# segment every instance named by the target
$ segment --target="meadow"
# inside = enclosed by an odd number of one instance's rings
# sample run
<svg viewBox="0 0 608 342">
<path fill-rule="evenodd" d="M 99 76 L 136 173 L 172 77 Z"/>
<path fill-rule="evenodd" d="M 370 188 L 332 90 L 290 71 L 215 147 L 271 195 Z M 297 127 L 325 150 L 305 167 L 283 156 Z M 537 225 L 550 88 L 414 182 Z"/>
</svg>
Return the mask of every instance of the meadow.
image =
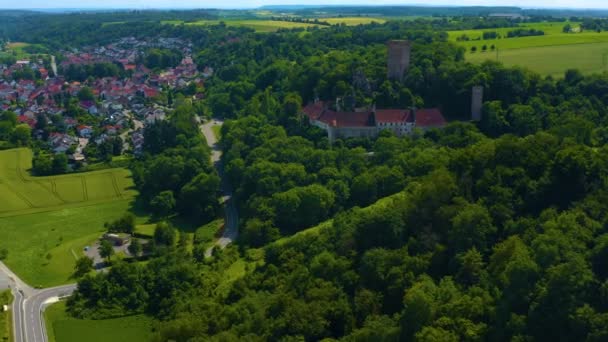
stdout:
<svg viewBox="0 0 608 342">
<path fill-rule="evenodd" d="M 163 21 L 164 24 L 171 24 L 175 25 L 179 24 L 190 25 L 216 25 L 222 22 L 229 26 L 238 26 L 247 27 L 253 29 L 257 32 L 274 32 L 281 29 L 305 28 L 315 26 L 321 26 L 314 24 L 293 22 L 249 19 L 245 20 L 229 19 L 224 20 L 201 20 L 194 22 L 185 23 L 181 21 Z"/>
<path fill-rule="evenodd" d="M 54 286 L 75 281 L 71 277 L 76 259 L 82 256 L 82 249 L 96 240 L 104 231 L 103 224 L 119 217 L 130 210 L 136 193 L 129 171 L 125 169 L 116 169 L 48 177 L 31 177 L 27 171 L 31 166 L 31 151 L 27 149 L 0 150 L 0 191 L 3 200 L 0 209 L 0 247 L 8 250 L 8 257 L 4 262 L 25 281 L 33 286 L 42 287 Z"/>
<path fill-rule="evenodd" d="M 503 36 L 516 28 L 483 29 L 475 30 L 452 31 L 448 32 L 450 40 L 466 48 L 466 60 L 476 63 L 480 63 L 486 60 L 497 60 L 511 66 L 518 65 L 537 72 L 543 75 L 549 75 L 561 78 L 567 69 L 576 68 L 586 74 L 605 71 L 605 61 L 608 54 L 608 32 L 597 32 L 563 33 L 563 27 L 568 23 L 554 22 L 546 22 L 544 23 L 528 23 L 521 26 L 545 31 L 545 35 L 539 36 L 512 38 L 504 38 L 488 40 L 474 40 L 482 37 L 483 32 L 496 32 Z M 464 34 L 473 40 L 467 41 L 460 41 L 456 40 Z M 576 28 L 579 24 L 572 21 L 571 26 Z M 487 52 L 481 52 L 484 45 L 488 48 Z M 477 47 L 477 52 L 470 51 L 473 46 Z M 490 49 L 493 44 L 497 50 Z"/>
<path fill-rule="evenodd" d="M 608 42 L 599 43 L 548 46 L 527 48 L 521 49 L 514 49 L 499 51 L 497 59 L 496 58 L 496 53 L 480 53 L 467 55 L 467 60 L 472 62 L 479 63 L 489 59 L 497 60 L 507 65 L 512 66 L 522 66 L 539 73 L 543 75 L 549 75 L 555 77 L 563 77 L 566 70 L 575 68 L 586 74 L 606 71 L 608 66 Z"/>
<path fill-rule="evenodd" d="M 260 19 L 226 19 L 222 20 L 201 20 L 194 22 L 185 22 L 177 20 L 164 21 L 161 23 L 176 25 L 182 24 L 187 25 L 216 25 L 222 22 L 229 26 L 241 26 L 251 28 L 258 32 L 274 32 L 280 29 L 287 29 L 300 28 L 317 27 L 322 28 L 326 26 L 322 25 L 318 25 L 313 23 L 306 23 Z M 338 24 L 345 24 L 349 26 L 364 24 L 368 24 L 372 22 L 383 23 L 387 21 L 385 19 L 368 17 L 341 17 L 339 18 L 319 18 L 320 21 L 325 21 L 333 25 Z"/>
<path fill-rule="evenodd" d="M 73 318 L 65 312 L 65 302 L 59 302 L 48 307 L 45 311 L 45 318 L 49 342 L 62 342 L 81 341 L 84 339 L 89 342 L 103 342 L 107 341 L 120 342 L 143 342 L 150 341 L 152 337 L 152 319 L 144 315 L 129 316 L 118 318 L 102 320 L 85 320 Z"/>
<path fill-rule="evenodd" d="M 112 200 L 128 199 L 133 197 L 137 193 L 132 189 L 133 185 L 128 169 L 110 169 L 99 171 L 47 177 L 32 177 L 28 171 L 31 167 L 32 151 L 24 148 L 0 151 L 0 191 L 3 195 L 4 202 L 0 209 L 0 217 L 10 216 L 49 210 L 54 208 L 61 209 L 67 206 L 82 205 Z"/>
</svg>

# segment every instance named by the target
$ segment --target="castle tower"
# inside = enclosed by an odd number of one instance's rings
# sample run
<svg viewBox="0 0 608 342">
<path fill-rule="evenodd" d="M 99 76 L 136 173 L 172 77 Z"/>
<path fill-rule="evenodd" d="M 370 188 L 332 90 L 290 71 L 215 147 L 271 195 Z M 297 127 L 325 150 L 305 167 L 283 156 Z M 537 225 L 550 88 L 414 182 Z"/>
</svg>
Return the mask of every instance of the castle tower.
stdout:
<svg viewBox="0 0 608 342">
<path fill-rule="evenodd" d="M 472 121 L 481 121 L 482 116 L 483 96 L 484 86 L 475 86 L 472 88 L 472 92 L 471 117 Z"/>
<path fill-rule="evenodd" d="M 405 72 L 409 69 L 410 59 L 411 45 L 409 41 L 403 40 L 392 40 L 388 42 L 388 78 L 393 80 L 402 81 Z"/>
</svg>

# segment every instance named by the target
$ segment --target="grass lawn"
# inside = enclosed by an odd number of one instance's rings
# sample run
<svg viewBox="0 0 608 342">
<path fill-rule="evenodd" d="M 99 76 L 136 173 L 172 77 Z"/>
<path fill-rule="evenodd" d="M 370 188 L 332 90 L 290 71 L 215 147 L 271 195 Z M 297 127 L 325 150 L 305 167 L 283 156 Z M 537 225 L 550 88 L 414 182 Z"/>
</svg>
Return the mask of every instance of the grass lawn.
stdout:
<svg viewBox="0 0 608 342">
<path fill-rule="evenodd" d="M 224 221 L 223 219 L 217 219 L 196 229 L 194 233 L 195 238 L 199 243 L 204 242 L 208 242 L 214 240 L 216 234 L 219 230 Z"/>
<path fill-rule="evenodd" d="M 217 140 L 218 138 L 218 141 L 221 137 L 221 126 L 217 125 L 216 126 L 212 126 L 211 128 Z"/>
<path fill-rule="evenodd" d="M 0 246 L 8 249 L 9 253 L 5 263 L 26 282 L 33 286 L 47 287 L 72 282 L 71 276 L 75 263 L 76 258 L 82 256 L 82 249 L 101 235 L 104 231 L 103 223 L 119 217 L 129 210 L 131 204 L 129 200 L 111 201 L 88 206 L 68 207 L 62 209 L 8 217 L 0 217 Z"/>
<path fill-rule="evenodd" d="M 130 209 L 136 192 L 133 188 L 133 182 L 129 171 L 125 169 L 110 169 L 101 171 L 46 177 L 31 177 L 28 172 L 31 167 L 32 150 L 22 148 L 0 151 L 0 191 L 3 203 L 0 208 L 0 247 L 8 249 L 9 255 L 5 263 L 25 281 L 33 286 L 47 287 L 72 282 L 70 278 L 76 259 L 81 256 L 83 247 L 91 243 L 104 231 L 103 224 L 119 217 Z"/>
<path fill-rule="evenodd" d="M 45 320 L 49 342 L 77 342 L 85 340 L 88 342 L 104 342 L 108 341 L 117 342 L 146 342 L 151 340 L 152 336 L 152 319 L 144 315 L 140 315 L 104 320 L 83 320 L 70 317 L 65 311 L 65 302 L 59 302 L 48 307 L 45 312 Z"/>
<path fill-rule="evenodd" d="M 0 341 L 11 341 L 11 334 L 12 320 L 11 311 L 3 312 L 1 307 L 4 305 L 10 305 L 13 299 L 10 290 L 5 290 L 7 291 L 0 292 Z"/>
<path fill-rule="evenodd" d="M 555 77 L 563 77 L 564 73 L 567 69 L 575 68 L 586 74 L 603 72 L 608 68 L 608 46 L 608 42 L 604 43 L 563 45 L 541 47 L 525 48 L 521 49 L 503 50 L 498 53 L 498 60 L 506 65 L 510 66 L 519 65 L 544 75 L 551 75 Z M 477 63 L 489 59 L 496 59 L 496 53 L 487 53 L 467 54 L 466 60 Z"/>
<path fill-rule="evenodd" d="M 0 151 L 0 189 L 5 200 L 0 209 L 0 217 L 12 216 L 40 211 L 46 211 L 50 209 L 61 209 L 70 205 L 88 205 L 96 202 L 132 198 L 137 194 L 133 189 L 133 183 L 129 170 L 121 168 L 109 169 L 101 171 L 46 177 L 31 177 L 28 171 L 31 167 L 32 153 L 31 149 L 21 148 Z"/>
</svg>

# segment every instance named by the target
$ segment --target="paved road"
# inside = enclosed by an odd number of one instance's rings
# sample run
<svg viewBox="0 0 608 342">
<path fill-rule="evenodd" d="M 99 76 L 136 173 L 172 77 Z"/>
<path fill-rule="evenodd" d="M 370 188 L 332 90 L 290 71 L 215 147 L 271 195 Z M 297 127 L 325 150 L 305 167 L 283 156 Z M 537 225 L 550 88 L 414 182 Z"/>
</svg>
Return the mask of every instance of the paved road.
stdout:
<svg viewBox="0 0 608 342">
<path fill-rule="evenodd" d="M 47 338 L 46 331 L 42 317 L 42 313 L 45 307 L 55 299 L 71 295 L 76 288 L 76 284 L 38 290 L 31 287 L 24 282 L 7 267 L 0 261 L 0 273 L 9 278 L 9 283 L 14 299 L 12 307 L 13 315 L 13 320 L 14 342 L 47 342 Z"/>
<path fill-rule="evenodd" d="M 36 291 L 34 295 L 25 299 L 23 304 L 24 324 L 25 322 L 24 333 L 25 341 L 30 342 L 44 342 L 48 341 L 44 319 L 42 314 L 46 306 L 56 301 L 61 298 L 70 296 L 76 288 L 76 284 L 69 285 L 45 289 Z"/>
<path fill-rule="evenodd" d="M 216 242 L 216 246 L 224 248 L 238 237 L 238 213 L 235 202 L 232 196 L 232 189 L 228 181 L 224 175 L 221 160 L 222 151 L 211 127 L 223 125 L 223 122 L 218 120 L 212 120 L 199 126 L 201 131 L 205 137 L 208 144 L 211 147 L 212 151 L 211 159 L 217 169 L 219 174 L 222 179 L 221 189 L 224 201 L 225 221 L 222 237 Z M 214 246 L 207 249 L 205 253 L 205 257 L 210 257 L 215 247 Z"/>
</svg>

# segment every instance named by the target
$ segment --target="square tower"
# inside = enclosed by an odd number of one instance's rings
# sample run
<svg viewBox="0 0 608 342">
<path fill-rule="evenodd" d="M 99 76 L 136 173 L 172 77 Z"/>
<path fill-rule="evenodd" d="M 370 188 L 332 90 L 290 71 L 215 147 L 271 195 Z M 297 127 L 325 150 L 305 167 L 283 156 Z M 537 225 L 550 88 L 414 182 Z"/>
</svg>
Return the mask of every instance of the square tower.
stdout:
<svg viewBox="0 0 608 342">
<path fill-rule="evenodd" d="M 387 43 L 388 49 L 388 78 L 392 80 L 402 81 L 405 72 L 409 69 L 411 48 L 411 42 L 404 40 L 392 40 Z"/>
<path fill-rule="evenodd" d="M 484 86 L 475 86 L 472 88 L 472 92 L 471 117 L 472 121 L 481 121 L 482 115 L 483 100 Z"/>
</svg>

